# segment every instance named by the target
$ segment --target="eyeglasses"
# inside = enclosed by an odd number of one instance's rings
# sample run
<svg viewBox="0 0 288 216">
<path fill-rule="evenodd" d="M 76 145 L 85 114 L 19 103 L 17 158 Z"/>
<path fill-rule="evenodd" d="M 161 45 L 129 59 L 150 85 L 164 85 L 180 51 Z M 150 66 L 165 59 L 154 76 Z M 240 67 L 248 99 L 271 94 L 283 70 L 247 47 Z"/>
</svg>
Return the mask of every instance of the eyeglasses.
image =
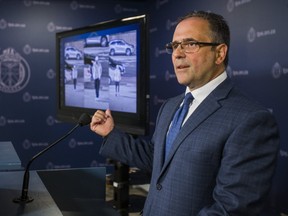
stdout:
<svg viewBox="0 0 288 216">
<path fill-rule="evenodd" d="M 186 40 L 182 41 L 174 41 L 167 44 L 166 45 L 166 51 L 168 54 L 172 54 L 178 47 L 180 44 L 181 49 L 183 52 L 188 53 L 195 53 L 199 51 L 200 47 L 207 46 L 217 46 L 221 44 L 219 43 L 201 42 L 193 41 L 189 40 Z"/>
</svg>

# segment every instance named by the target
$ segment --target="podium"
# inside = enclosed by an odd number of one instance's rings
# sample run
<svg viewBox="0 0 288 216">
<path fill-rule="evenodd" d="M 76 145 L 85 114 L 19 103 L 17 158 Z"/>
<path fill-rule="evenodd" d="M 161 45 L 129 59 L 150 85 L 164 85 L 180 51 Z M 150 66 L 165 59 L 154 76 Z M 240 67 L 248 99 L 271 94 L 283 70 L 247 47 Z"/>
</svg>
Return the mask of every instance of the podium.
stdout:
<svg viewBox="0 0 288 216">
<path fill-rule="evenodd" d="M 0 173 L 0 200 L 1 206 L 0 211 L 0 215 L 11 216 L 41 216 L 93 216 L 97 215 L 104 216 L 119 216 L 119 213 L 105 201 L 106 193 L 106 167 L 80 168 L 56 170 L 50 170 L 30 171 L 30 177 L 28 195 L 34 199 L 32 202 L 26 203 L 14 203 L 13 199 L 20 197 L 22 192 L 22 187 L 24 172 L 21 163 L 13 163 L 17 160 L 17 154 L 9 152 L 14 156 L 16 155 L 16 160 L 6 160 L 1 160 L 2 169 Z M 2 146 L 8 145 L 11 152 L 15 151 L 13 147 L 11 149 L 11 142 L 7 142 Z M 7 164 L 6 164 L 2 161 L 7 161 Z M 23 170 L 17 170 L 21 168 Z M 2 157 L 0 153 L 0 158 Z"/>
<path fill-rule="evenodd" d="M 21 162 L 14 148 L 13 144 L 9 141 L 3 141 L 5 142 L 0 142 L 0 172 L 3 171 L 19 170 L 23 170 L 23 167 L 21 166 Z"/>
<path fill-rule="evenodd" d="M 33 202 L 25 204 L 18 204 L 13 202 L 13 199 L 20 196 L 22 187 L 23 171 L 12 171 L 10 172 L 0 172 L 0 203 L 1 201 L 0 215 L 11 216 L 22 215 L 37 216 L 41 215 L 46 216 L 50 215 L 57 216 L 62 216 L 61 212 L 35 171 L 30 172 L 30 183 L 29 194 L 35 198 Z"/>
<path fill-rule="evenodd" d="M 28 195 L 34 199 L 32 202 L 24 204 L 14 203 L 13 200 L 21 195 L 22 185 L 22 181 L 24 173 L 23 171 L 0 172 L 0 203 L 1 201 L 0 215 L 11 216 L 21 215 L 30 216 L 59 216 L 90 216 L 94 215 L 109 216 L 119 216 L 116 210 L 111 207 L 105 200 L 105 182 L 102 175 L 106 172 L 105 168 L 85 168 L 83 169 L 51 170 L 52 171 L 30 171 L 30 179 Z"/>
</svg>

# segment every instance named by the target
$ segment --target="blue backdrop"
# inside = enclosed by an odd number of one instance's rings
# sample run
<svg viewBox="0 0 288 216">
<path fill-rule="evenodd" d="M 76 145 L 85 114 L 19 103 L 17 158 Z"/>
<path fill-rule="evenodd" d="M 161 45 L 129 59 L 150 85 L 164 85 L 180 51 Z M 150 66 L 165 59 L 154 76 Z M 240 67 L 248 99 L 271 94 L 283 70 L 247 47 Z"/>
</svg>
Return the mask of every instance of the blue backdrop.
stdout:
<svg viewBox="0 0 288 216">
<path fill-rule="evenodd" d="M 150 52 L 150 137 L 154 129 L 155 119 L 159 108 L 165 99 L 183 92 L 184 88 L 178 85 L 174 74 L 170 56 L 165 53 L 165 44 L 171 41 L 175 25 L 178 17 L 191 10 L 207 10 L 222 14 L 227 20 L 231 28 L 231 38 L 230 61 L 227 70 L 230 77 L 249 95 L 259 101 L 274 113 L 279 123 L 281 135 L 281 145 L 278 164 L 269 200 L 270 216 L 288 214 L 288 149 L 287 145 L 288 139 L 288 99 L 288 46 L 287 42 L 288 30 L 286 22 L 288 18 L 288 0 L 180 0 L 160 0 L 124 1 L 108 0 L 104 1 L 88 0 L 61 0 L 55 1 L 37 0 L 0 0 L 0 141 L 12 141 L 24 165 L 35 154 L 70 130 L 75 125 L 61 122 L 56 119 L 55 36 L 56 32 L 72 29 L 108 20 L 148 13 L 150 17 L 149 28 Z M 96 166 L 107 166 L 105 159 L 98 155 L 101 138 L 96 136 L 87 127 L 79 129 L 68 138 L 40 158 L 32 165 L 32 169 L 49 169 Z"/>
</svg>

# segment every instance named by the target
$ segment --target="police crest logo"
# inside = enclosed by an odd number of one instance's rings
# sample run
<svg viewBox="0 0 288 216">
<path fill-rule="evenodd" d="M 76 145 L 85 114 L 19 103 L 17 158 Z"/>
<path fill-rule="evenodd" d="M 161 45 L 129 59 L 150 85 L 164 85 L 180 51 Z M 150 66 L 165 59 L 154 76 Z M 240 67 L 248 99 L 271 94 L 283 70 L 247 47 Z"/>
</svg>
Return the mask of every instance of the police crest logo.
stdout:
<svg viewBox="0 0 288 216">
<path fill-rule="evenodd" d="M 0 54 L 0 90 L 1 92 L 10 93 L 15 93 L 20 91 L 25 88 L 25 87 L 28 83 L 30 78 L 30 68 L 26 60 L 18 53 L 12 48 L 8 48 L 4 50 L 3 51 L 1 56 Z"/>
</svg>

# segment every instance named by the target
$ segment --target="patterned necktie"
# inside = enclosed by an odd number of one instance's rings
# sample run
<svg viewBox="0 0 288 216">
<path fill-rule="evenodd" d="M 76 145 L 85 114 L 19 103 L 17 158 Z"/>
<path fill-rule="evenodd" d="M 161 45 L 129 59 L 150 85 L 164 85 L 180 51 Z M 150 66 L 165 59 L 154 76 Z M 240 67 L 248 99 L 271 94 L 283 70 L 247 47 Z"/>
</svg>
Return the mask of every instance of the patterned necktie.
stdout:
<svg viewBox="0 0 288 216">
<path fill-rule="evenodd" d="M 189 107 L 193 99 L 193 97 L 191 93 L 187 93 L 185 97 L 183 105 L 180 107 L 179 107 L 174 116 L 173 119 L 172 123 L 166 138 L 165 157 L 166 159 L 168 155 L 172 145 L 177 135 L 181 128 L 182 124 L 183 121 L 189 109 Z"/>
</svg>

